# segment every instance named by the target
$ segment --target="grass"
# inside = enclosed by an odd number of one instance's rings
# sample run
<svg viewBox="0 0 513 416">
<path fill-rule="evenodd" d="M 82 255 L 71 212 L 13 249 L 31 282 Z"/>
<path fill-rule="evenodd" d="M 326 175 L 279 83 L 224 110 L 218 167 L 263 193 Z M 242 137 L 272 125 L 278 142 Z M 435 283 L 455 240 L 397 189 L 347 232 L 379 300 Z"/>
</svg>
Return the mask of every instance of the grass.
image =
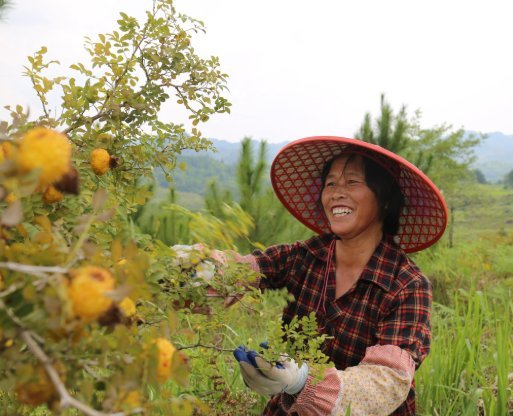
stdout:
<svg viewBox="0 0 513 416">
<path fill-rule="evenodd" d="M 512 337 L 513 331 L 513 310 L 510 300 L 513 292 L 499 287 L 489 292 L 478 291 L 474 289 L 455 292 L 451 307 L 435 304 L 433 310 L 433 342 L 431 352 L 416 374 L 419 414 L 426 415 L 506 415 L 513 411 L 513 398 L 509 378 L 513 371 L 511 357 L 513 353 Z"/>
</svg>

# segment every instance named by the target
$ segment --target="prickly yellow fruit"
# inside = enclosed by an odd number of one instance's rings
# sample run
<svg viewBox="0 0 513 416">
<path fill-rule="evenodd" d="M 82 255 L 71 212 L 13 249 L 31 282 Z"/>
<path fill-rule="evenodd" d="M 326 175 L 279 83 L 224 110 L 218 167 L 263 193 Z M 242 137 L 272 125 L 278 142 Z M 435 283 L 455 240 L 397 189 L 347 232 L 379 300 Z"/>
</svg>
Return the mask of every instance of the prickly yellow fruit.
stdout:
<svg viewBox="0 0 513 416">
<path fill-rule="evenodd" d="M 136 306 L 134 302 L 129 297 L 125 297 L 119 304 L 118 306 L 120 310 L 125 317 L 130 317 L 136 314 Z"/>
<path fill-rule="evenodd" d="M 141 404 L 141 396 L 139 391 L 135 390 L 128 392 L 122 401 L 123 408 L 124 407 L 135 408 L 140 406 Z"/>
<path fill-rule="evenodd" d="M 35 169 L 40 169 L 39 185 L 43 188 L 61 179 L 70 167 L 72 146 L 68 139 L 64 134 L 42 127 L 36 127 L 25 134 L 25 136 L 21 139 L 17 155 L 16 161 L 18 168 L 21 172 L 29 172 Z"/>
<path fill-rule="evenodd" d="M 17 401 L 23 404 L 34 406 L 38 406 L 48 402 L 56 396 L 56 391 L 51 381 L 43 367 L 38 366 L 32 378 L 28 381 L 16 384 L 15 389 L 17 397 Z"/>
<path fill-rule="evenodd" d="M 90 159 L 91 166 L 96 175 L 100 176 L 104 174 L 109 170 L 110 166 L 110 162 L 111 158 L 109 154 L 106 149 L 97 148 L 92 151 Z"/>
<path fill-rule="evenodd" d="M 43 199 L 45 203 L 50 204 L 63 200 L 64 196 L 62 193 L 57 190 L 54 186 L 50 185 L 46 190 L 43 195 Z"/>
<path fill-rule="evenodd" d="M 11 192 L 12 193 L 7 194 L 7 196 L 5 198 L 5 203 L 6 201 L 9 205 L 10 204 L 14 202 L 18 199 L 15 194 Z"/>
<path fill-rule="evenodd" d="M 112 304 L 112 299 L 106 295 L 106 292 L 113 290 L 115 286 L 115 281 L 109 270 L 94 266 L 86 266 L 70 271 L 71 281 L 68 288 L 68 295 L 72 303 L 74 313 L 85 322 L 91 322 L 95 320 L 110 308 Z"/>
<path fill-rule="evenodd" d="M 170 376 L 172 358 L 176 350 L 175 346 L 171 342 L 164 338 L 157 338 L 156 342 L 158 350 L 157 371 L 157 378 L 158 382 L 162 383 L 168 380 Z"/>
</svg>

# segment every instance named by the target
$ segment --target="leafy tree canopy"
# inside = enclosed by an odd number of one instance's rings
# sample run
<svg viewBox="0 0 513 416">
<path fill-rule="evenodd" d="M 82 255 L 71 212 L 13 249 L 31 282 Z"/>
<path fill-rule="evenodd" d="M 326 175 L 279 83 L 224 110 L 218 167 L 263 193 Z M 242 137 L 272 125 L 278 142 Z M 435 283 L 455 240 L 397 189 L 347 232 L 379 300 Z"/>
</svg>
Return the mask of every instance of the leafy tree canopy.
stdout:
<svg viewBox="0 0 513 416">
<path fill-rule="evenodd" d="M 470 176 L 470 165 L 475 160 L 474 149 L 485 137 L 477 134 L 467 135 L 463 129 L 454 130 L 451 126 L 446 124 L 429 128 L 421 127 L 420 111 L 416 111 L 412 117 L 408 115 L 406 107 L 402 106 L 396 115 L 382 93 L 381 98 L 380 114 L 373 120 L 369 112 L 365 116 L 362 125 L 356 134 L 356 138 L 376 144 L 404 157 L 415 165 L 430 177 L 444 193 L 448 197 L 455 192 L 459 181 Z"/>
</svg>

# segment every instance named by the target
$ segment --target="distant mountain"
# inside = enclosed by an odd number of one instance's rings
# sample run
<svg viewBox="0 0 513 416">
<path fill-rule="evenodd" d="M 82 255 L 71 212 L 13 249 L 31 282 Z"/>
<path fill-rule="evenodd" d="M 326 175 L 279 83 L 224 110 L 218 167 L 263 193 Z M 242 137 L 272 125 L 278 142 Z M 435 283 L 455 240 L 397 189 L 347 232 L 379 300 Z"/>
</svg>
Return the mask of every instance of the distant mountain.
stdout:
<svg viewBox="0 0 513 416">
<path fill-rule="evenodd" d="M 241 146 L 240 142 L 230 142 L 218 139 L 211 139 L 213 145 L 217 150 L 216 152 L 210 151 L 206 151 L 196 152 L 192 150 L 187 150 L 181 153 L 185 156 L 207 156 L 228 165 L 232 164 L 236 164 L 239 158 Z M 277 153 L 287 142 L 283 142 L 279 143 L 267 143 L 267 159 L 270 164 Z M 254 146 L 255 152 L 257 152 L 260 141 L 254 141 Z"/>
<path fill-rule="evenodd" d="M 210 139 L 217 151 L 205 151 L 197 152 L 190 150 L 185 150 L 178 159 L 186 163 L 189 168 L 184 171 L 175 171 L 175 188 L 180 191 L 196 192 L 203 195 L 209 182 L 213 177 L 225 188 L 229 189 L 233 194 L 237 194 L 235 179 L 235 166 L 238 160 L 241 148 L 240 142 L 230 142 L 218 139 Z M 475 150 L 477 161 L 472 166 L 480 170 L 484 175 L 487 181 L 493 183 L 501 181 L 507 173 L 513 169 L 513 135 L 506 135 L 499 132 L 487 133 L 487 137 Z M 278 152 L 287 142 L 267 143 L 267 159 L 269 166 Z M 259 142 L 254 140 L 254 146 L 255 154 L 258 150 Z M 163 186 L 165 179 L 160 175 L 159 180 Z"/>
<path fill-rule="evenodd" d="M 481 171 L 489 182 L 497 182 L 502 180 L 506 174 L 513 170 L 513 135 L 507 135 L 497 132 L 487 133 L 487 137 L 475 150 L 477 159 L 473 166 Z"/>
</svg>

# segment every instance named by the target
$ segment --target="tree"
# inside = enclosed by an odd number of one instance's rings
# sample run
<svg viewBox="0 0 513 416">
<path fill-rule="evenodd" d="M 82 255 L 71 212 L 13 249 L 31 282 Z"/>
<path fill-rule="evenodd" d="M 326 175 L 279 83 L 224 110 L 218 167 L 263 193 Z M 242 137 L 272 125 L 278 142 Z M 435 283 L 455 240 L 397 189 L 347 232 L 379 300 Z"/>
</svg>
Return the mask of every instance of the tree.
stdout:
<svg viewBox="0 0 513 416">
<path fill-rule="evenodd" d="M 503 182 L 504 182 L 504 186 L 509 188 L 513 188 L 513 170 L 512 170 L 507 174 L 505 176 Z"/>
<path fill-rule="evenodd" d="M 58 414 L 72 407 L 87 415 L 159 412 L 178 414 L 178 408 L 186 406 L 182 414 L 190 414 L 202 404 L 193 397 L 180 397 L 160 386 L 171 379 L 178 386 L 185 384 L 188 371 L 187 357 L 169 339 L 177 330 L 172 309 L 162 312 L 171 299 L 182 299 L 187 290 L 177 291 L 170 282 L 185 284 L 190 277 L 173 263 L 173 252 L 130 231 L 128 214 L 148 198 L 149 193 L 133 186 L 138 177 L 151 176 L 152 166 L 160 165 L 169 173 L 178 153 L 185 148 L 205 148 L 210 146 L 195 126 L 188 134 L 182 125 L 160 122 L 157 117 L 162 104 L 174 96 L 178 104 L 186 108 L 194 125 L 207 120 L 211 115 L 229 111 L 229 104 L 221 94 L 225 87 L 226 75 L 220 72 L 218 58 L 201 59 L 191 45 L 191 34 L 203 30 L 202 23 L 176 13 L 171 0 L 156 0 L 143 25 L 122 12 L 118 30 L 85 43 L 91 58 L 90 67 L 80 63 L 71 66 L 80 76 L 47 78 L 42 73 L 57 61 L 45 61 L 46 47 L 30 56 L 26 72 L 41 103 L 42 116 L 32 120 L 22 107 L 9 108 L 10 121 L 0 122 L 1 156 L 0 186 L 1 230 L 0 257 L 0 374 L 2 379 L 1 406 L 6 413 L 17 414 L 26 406 L 45 404 Z M 50 103 L 49 92 L 58 86 L 62 92 L 62 103 Z M 153 289 L 149 284 L 160 279 L 169 286 L 165 292 Z M 149 405 L 146 386 L 151 386 L 160 396 Z M 162 266 L 167 270 L 163 279 Z"/>
<path fill-rule="evenodd" d="M 171 247 L 138 231 L 131 220 L 151 195 L 151 187 L 135 186 L 140 180 L 152 177 L 152 167 L 159 166 L 170 176 L 178 154 L 186 148 L 199 149 L 210 146 L 196 126 L 216 113 L 228 112 L 230 105 L 222 94 L 226 86 L 226 75 L 220 71 L 218 58 L 201 59 L 192 48 L 192 34 L 203 30 L 203 23 L 177 13 L 171 0 L 155 0 L 143 24 L 122 12 L 118 30 L 86 42 L 92 63 L 71 65 L 78 77 L 47 77 L 42 73 L 57 61 L 45 61 L 45 46 L 31 57 L 25 71 L 41 103 L 42 115 L 34 119 L 20 105 L 9 109 L 8 120 L 0 121 L 0 311 L 0 406 L 5 414 L 27 414 L 40 404 L 53 414 L 84 414 L 90 416 L 141 414 L 189 415 L 210 412 L 198 397 L 211 398 L 212 403 L 230 401 L 234 381 L 216 380 L 215 391 L 203 380 L 216 377 L 217 365 L 234 341 L 243 343 L 226 323 L 231 319 L 224 299 L 238 298 L 249 289 L 237 283 L 242 277 L 250 282 L 256 276 L 249 268 L 222 259 L 206 245 L 186 249 Z M 247 233 L 247 217 L 233 208 L 230 222 L 190 212 L 189 234 L 197 241 L 216 246 L 233 246 L 233 239 Z M 158 120 L 161 105 L 172 98 L 189 112 L 194 127 L 187 133 L 184 126 Z M 250 308 L 238 302 L 237 320 L 246 314 L 263 317 L 263 323 L 278 326 L 257 292 L 249 296 Z M 269 337 L 281 351 L 291 351 L 283 343 L 283 331 Z M 61 101 L 51 102 L 50 90 L 61 88 Z M 198 382 L 191 381 L 191 369 L 199 372 Z M 310 351 L 299 357 L 309 358 Z"/>
<path fill-rule="evenodd" d="M 356 133 L 355 137 L 373 144 L 378 145 L 395 153 L 400 154 L 408 145 L 411 139 L 410 135 L 410 123 L 407 118 L 406 107 L 403 105 L 397 115 L 395 115 L 390 105 L 385 99 L 385 95 L 381 93 L 380 106 L 380 115 L 373 121 L 370 113 L 366 113 L 360 130 Z"/>
<path fill-rule="evenodd" d="M 367 113 L 360 129 L 355 137 L 376 144 L 402 156 L 415 165 L 432 179 L 444 192 L 449 193 L 454 191 L 459 180 L 467 178 L 471 175 L 470 166 L 475 159 L 474 148 L 486 137 L 478 134 L 467 134 L 463 129 L 453 130 L 451 125 L 445 124 L 429 128 L 423 128 L 420 124 L 420 111 L 416 111 L 414 117 L 409 117 L 404 105 L 396 116 L 391 107 L 381 94 L 381 111 L 373 124 L 371 115 Z"/>
<path fill-rule="evenodd" d="M 9 9 L 11 5 L 9 1 L 7 0 L 0 0 L 0 19 L 1 21 L 4 17 L 7 9 L 8 10 Z"/>
<path fill-rule="evenodd" d="M 486 179 L 485 175 L 483 173 L 480 169 L 475 169 L 474 171 L 475 177 L 478 183 L 483 184 L 487 184 L 488 182 Z"/>
</svg>

